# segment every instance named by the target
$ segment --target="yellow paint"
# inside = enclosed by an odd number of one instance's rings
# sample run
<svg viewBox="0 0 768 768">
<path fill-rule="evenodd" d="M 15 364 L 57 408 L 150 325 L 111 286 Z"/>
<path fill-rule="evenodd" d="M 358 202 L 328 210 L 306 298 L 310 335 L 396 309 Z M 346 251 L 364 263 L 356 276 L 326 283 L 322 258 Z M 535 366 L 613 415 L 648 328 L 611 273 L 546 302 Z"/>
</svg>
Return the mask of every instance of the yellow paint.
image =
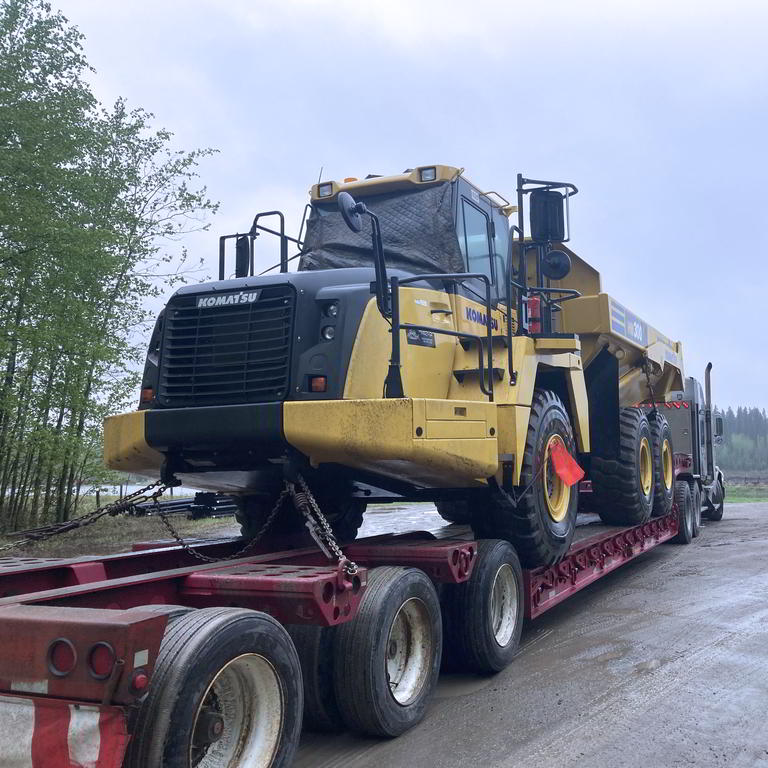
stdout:
<svg viewBox="0 0 768 768">
<path fill-rule="evenodd" d="M 570 488 L 557 473 L 554 468 L 554 463 L 551 457 L 554 446 L 559 443 L 564 446 L 562 438 L 558 435 L 551 435 L 545 447 L 543 474 L 543 483 L 547 510 L 553 521 L 560 522 L 565 519 L 570 499 Z"/>
<path fill-rule="evenodd" d="M 135 411 L 107 417 L 104 422 L 104 461 L 107 467 L 113 469 L 157 477 L 165 457 L 147 444 L 145 436 L 145 423 L 146 411 Z"/>
<path fill-rule="evenodd" d="M 650 447 L 647 438 L 643 437 L 640 446 L 640 473 L 641 485 L 643 490 L 643 494 L 647 497 L 650 493 L 653 480 L 653 471 Z"/>
<path fill-rule="evenodd" d="M 673 460 L 671 447 L 669 441 L 665 439 L 662 445 L 662 459 L 663 479 L 665 488 L 667 491 L 672 487 L 673 479 Z"/>
<path fill-rule="evenodd" d="M 481 485 L 498 470 L 498 448 L 496 436 L 496 408 L 492 403 L 452 402 L 449 407 L 466 409 L 467 415 L 451 415 L 444 402 L 425 399 L 399 398 L 331 401 L 289 401 L 284 404 L 284 433 L 287 441 L 310 458 L 312 464 L 337 463 L 402 479 L 441 487 Z M 473 422 L 482 423 L 482 429 L 472 426 L 467 430 Z"/>
</svg>

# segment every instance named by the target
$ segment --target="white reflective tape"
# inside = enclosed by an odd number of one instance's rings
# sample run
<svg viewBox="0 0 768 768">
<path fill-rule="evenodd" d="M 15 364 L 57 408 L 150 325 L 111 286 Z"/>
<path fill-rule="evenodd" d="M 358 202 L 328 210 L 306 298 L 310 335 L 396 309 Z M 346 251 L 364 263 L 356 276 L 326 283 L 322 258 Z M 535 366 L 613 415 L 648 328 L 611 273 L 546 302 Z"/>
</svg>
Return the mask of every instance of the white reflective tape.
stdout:
<svg viewBox="0 0 768 768">
<path fill-rule="evenodd" d="M 35 721 L 35 713 L 34 704 L 31 700 L 5 696 L 0 696 L 0 757 L 3 768 L 32 768 L 32 743 Z"/>
<path fill-rule="evenodd" d="M 11 681 L 10 686 L 11 690 L 17 692 L 23 692 L 37 694 L 48 694 L 48 680 L 47 680 L 29 681 Z"/>
<path fill-rule="evenodd" d="M 147 665 L 149 657 L 149 653 L 148 648 L 140 651 L 135 652 L 134 656 L 134 660 L 133 667 L 135 668 L 145 666 Z"/>
<path fill-rule="evenodd" d="M 98 762 L 100 749 L 100 710 L 96 707 L 81 705 L 69 705 L 70 719 L 68 733 L 69 756 L 71 762 L 83 768 L 95 768 Z"/>
</svg>

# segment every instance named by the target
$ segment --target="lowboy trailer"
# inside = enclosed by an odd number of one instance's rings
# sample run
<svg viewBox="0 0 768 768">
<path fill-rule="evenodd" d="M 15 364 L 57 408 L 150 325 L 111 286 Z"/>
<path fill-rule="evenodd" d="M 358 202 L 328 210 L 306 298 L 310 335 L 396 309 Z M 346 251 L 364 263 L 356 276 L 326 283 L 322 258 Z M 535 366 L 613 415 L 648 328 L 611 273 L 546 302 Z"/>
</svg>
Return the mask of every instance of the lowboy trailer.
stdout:
<svg viewBox="0 0 768 768">
<path fill-rule="evenodd" d="M 248 555 L 226 560 L 241 548 L 241 539 L 196 542 L 194 550 L 164 541 L 136 546 L 131 553 L 63 560 L 21 557 L 0 559 L 0 764 L 6 768 L 101 768 L 173 766 L 286 766 L 293 761 L 302 725 L 328 730 L 347 726 L 364 733 L 394 736 L 421 720 L 436 681 L 444 645 L 455 666 L 487 673 L 501 670 L 517 652 L 524 617 L 531 620 L 630 560 L 666 541 L 689 542 L 693 511 L 688 484 L 682 480 L 672 513 L 633 527 L 609 527 L 585 517 L 566 556 L 556 565 L 523 571 L 508 541 L 472 539 L 466 528 L 444 528 L 455 539 L 422 532 L 364 538 L 347 545 L 347 556 L 359 565 L 353 577 L 328 561 L 315 547 L 266 551 L 257 547 Z M 685 456 L 675 455 L 676 473 L 685 467 Z"/>
</svg>

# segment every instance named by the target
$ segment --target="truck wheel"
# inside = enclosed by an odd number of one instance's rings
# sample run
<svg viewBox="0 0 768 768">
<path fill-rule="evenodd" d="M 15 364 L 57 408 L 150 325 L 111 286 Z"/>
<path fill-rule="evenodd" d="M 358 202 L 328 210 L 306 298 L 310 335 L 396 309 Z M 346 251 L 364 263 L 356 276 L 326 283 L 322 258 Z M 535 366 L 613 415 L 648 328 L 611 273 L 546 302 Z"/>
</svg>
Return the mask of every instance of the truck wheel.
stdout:
<svg viewBox="0 0 768 768">
<path fill-rule="evenodd" d="M 336 537 L 342 542 L 354 540 L 362 523 L 366 504 L 359 500 L 334 498 L 325 494 L 315 494 L 321 510 L 330 523 Z M 238 497 L 235 518 L 240 525 L 243 538 L 251 540 L 257 536 L 274 506 L 277 497 L 269 498 L 254 495 Z M 269 529 L 269 533 L 284 536 L 297 534 L 306 530 L 303 519 L 294 508 L 291 500 L 285 500 L 283 509 L 279 513 Z"/>
<path fill-rule="evenodd" d="M 713 505 L 709 510 L 707 517 L 713 521 L 718 521 L 722 520 L 724 509 L 724 504 L 725 490 L 719 478 L 716 482 L 715 494 L 713 500 Z"/>
<path fill-rule="evenodd" d="M 479 540 L 478 553 L 469 581 L 458 584 L 445 584 L 442 596 L 445 651 L 458 668 L 480 673 L 497 673 L 510 664 L 517 652 L 523 623 L 523 576 L 519 560 L 513 547 L 504 540 Z"/>
<path fill-rule="evenodd" d="M 440 605 L 435 587 L 425 573 L 418 569 L 386 566 L 373 569 L 368 574 L 368 583 L 356 618 L 337 627 L 334 679 L 337 700 L 344 723 L 352 730 L 366 735 L 392 737 L 403 733 L 421 720 L 438 678 L 442 648 L 442 629 Z"/>
<path fill-rule="evenodd" d="M 578 504 L 578 484 L 569 487 L 555 472 L 551 454 L 554 445 L 560 441 L 572 456 L 575 452 L 575 443 L 569 417 L 561 400 L 554 392 L 547 390 L 536 390 L 533 398 L 525 447 L 521 465 L 521 482 L 516 501 L 500 488 L 491 488 L 487 508 L 477 507 L 473 510 L 472 527 L 477 537 L 506 539 L 512 543 L 524 567 L 529 568 L 552 565 L 560 560 L 568 550 L 574 534 Z"/>
<path fill-rule="evenodd" d="M 303 700 L 299 661 L 294 647 L 286 631 L 271 616 L 251 610 L 228 608 L 207 608 L 179 616 L 167 629 L 161 645 L 149 690 L 140 705 L 125 763 L 126 768 L 190 768 L 201 765 L 211 768 L 240 768 L 288 766 L 292 763 L 300 735 Z"/>
<path fill-rule="evenodd" d="M 674 468 L 672 439 L 669 424 L 665 416 L 658 412 L 649 416 L 649 423 L 652 440 L 654 471 L 654 485 L 652 517 L 663 517 L 671 512 L 674 499 Z"/>
<path fill-rule="evenodd" d="M 304 713 L 303 724 L 306 729 L 318 732 L 336 732 L 342 729 L 343 723 L 336 699 L 333 682 L 334 647 L 335 627 L 327 627 L 315 625 L 288 625 L 286 628 L 296 648 L 301 666 L 304 691 Z"/>
<path fill-rule="evenodd" d="M 685 480 L 680 480 L 675 482 L 675 488 L 674 501 L 677 508 L 679 531 L 671 541 L 678 544 L 690 544 L 693 537 L 693 502 L 690 487 Z"/>
<path fill-rule="evenodd" d="M 692 502 L 693 513 L 692 518 L 692 534 L 693 538 L 697 538 L 700 532 L 702 515 L 701 511 L 702 505 L 701 491 L 697 482 L 695 480 L 690 483 Z"/>
<path fill-rule="evenodd" d="M 638 525 L 648 521 L 653 507 L 654 493 L 654 468 L 651 431 L 648 419 L 639 408 L 622 408 L 620 415 L 620 446 L 618 458 L 592 457 L 591 476 L 595 504 L 602 521 L 609 525 Z"/>
<path fill-rule="evenodd" d="M 471 510 L 469 504 L 466 500 L 437 500 L 435 505 L 440 516 L 445 520 L 451 523 L 469 525 L 471 521 Z"/>
</svg>

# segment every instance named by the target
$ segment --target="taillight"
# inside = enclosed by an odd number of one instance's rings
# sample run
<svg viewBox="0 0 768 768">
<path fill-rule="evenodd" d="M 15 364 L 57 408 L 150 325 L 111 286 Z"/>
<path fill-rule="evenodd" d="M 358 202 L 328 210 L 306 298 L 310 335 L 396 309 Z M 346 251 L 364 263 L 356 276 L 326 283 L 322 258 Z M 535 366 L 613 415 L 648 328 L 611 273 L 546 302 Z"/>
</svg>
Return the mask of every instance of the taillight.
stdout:
<svg viewBox="0 0 768 768">
<path fill-rule="evenodd" d="M 77 663 L 77 653 L 73 644 L 67 638 L 57 638 L 49 645 L 47 654 L 48 666 L 50 671 L 54 676 L 63 677 L 71 673 L 74 669 Z"/>
<path fill-rule="evenodd" d="M 88 669 L 91 675 L 98 680 L 102 680 L 107 678 L 111 675 L 115 665 L 116 657 L 114 649 L 109 643 L 103 642 L 97 642 L 91 647 L 88 657 Z"/>
<path fill-rule="evenodd" d="M 149 683 L 149 677 L 143 669 L 139 669 L 134 671 L 131 682 L 131 688 L 136 692 L 141 692 L 145 690 Z"/>
</svg>

